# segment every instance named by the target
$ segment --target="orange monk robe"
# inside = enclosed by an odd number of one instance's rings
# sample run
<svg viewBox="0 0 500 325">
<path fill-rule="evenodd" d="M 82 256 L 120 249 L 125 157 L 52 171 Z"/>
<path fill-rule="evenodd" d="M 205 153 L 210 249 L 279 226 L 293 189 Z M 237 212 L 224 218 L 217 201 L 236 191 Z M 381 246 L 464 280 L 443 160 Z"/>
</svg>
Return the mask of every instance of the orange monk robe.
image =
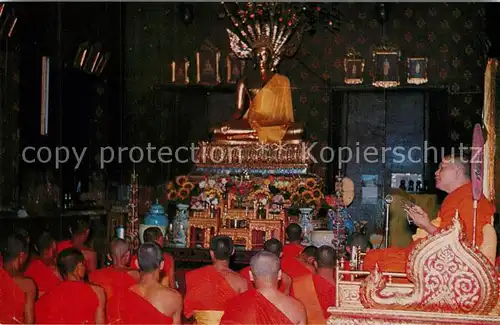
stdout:
<svg viewBox="0 0 500 325">
<path fill-rule="evenodd" d="M 119 292 L 127 289 L 138 282 L 127 272 L 127 270 L 114 268 L 115 267 L 107 267 L 105 268 L 99 269 L 89 274 L 89 282 L 101 286 L 105 290 L 107 299 L 111 298 L 115 292 Z"/>
<path fill-rule="evenodd" d="M 252 267 L 248 266 L 240 270 L 240 275 L 247 280 L 248 284 L 248 288 L 253 288 L 254 286 L 254 285 L 253 281 L 251 281 L 249 272 L 251 271 L 251 268 Z M 278 289 L 282 292 L 285 292 L 286 289 L 284 284 L 283 281 L 279 281 L 279 285 Z"/>
<path fill-rule="evenodd" d="M 282 258 L 289 257 L 297 257 L 301 254 L 304 249 L 304 246 L 296 244 L 290 243 L 289 244 L 285 244 L 283 247 L 283 253 Z"/>
<path fill-rule="evenodd" d="M 24 276 L 31 278 L 36 284 L 38 289 L 39 295 L 51 291 L 55 287 L 62 281 L 58 275 L 57 276 L 56 270 L 48 266 L 38 259 L 33 259 L 29 264 L 25 272 L 24 271 Z"/>
<path fill-rule="evenodd" d="M 73 246 L 70 240 L 63 240 L 65 241 L 61 241 L 56 244 L 57 252 L 58 254 L 65 249 L 73 247 Z"/>
<path fill-rule="evenodd" d="M 187 272 L 185 275 L 186 291 L 184 302 L 184 315 L 188 318 L 192 317 L 195 311 L 223 311 L 228 300 L 238 295 L 238 294 L 230 285 L 227 281 L 216 269 L 213 265 L 209 265 Z"/>
<path fill-rule="evenodd" d="M 57 252 L 58 254 L 65 249 L 69 248 L 74 247 L 70 240 L 65 240 L 57 243 L 56 246 Z M 92 252 L 94 251 L 89 248 L 82 248 L 81 251 L 84 255 L 85 260 L 88 260 L 88 256 L 87 253 Z M 89 266 L 89 264 L 87 264 L 87 270 L 89 273 L 95 270 L 91 270 L 88 268 Z"/>
<path fill-rule="evenodd" d="M 35 308 L 35 312 L 36 322 L 40 324 L 72 324 L 95 323 L 95 316 L 99 303 L 99 298 L 90 285 L 83 282 L 75 281 L 64 281 L 51 291 L 43 295 L 37 302 Z"/>
<path fill-rule="evenodd" d="M 228 301 L 224 314 L 219 325 L 242 324 L 274 324 L 278 325 L 293 324 L 290 319 L 260 293 L 256 289 L 251 289 Z"/>
<path fill-rule="evenodd" d="M 293 285 L 293 296 L 297 299 L 302 302 L 306 309 L 308 324 L 325 324 L 329 316 L 327 309 L 335 305 L 335 285 L 329 282 L 319 275 L 313 274 L 302 276 L 294 280 Z"/>
<path fill-rule="evenodd" d="M 0 268 L 0 324 L 23 323 L 24 319 L 25 294 L 22 290 L 16 283 L 10 275 L 2 268 Z"/>
<path fill-rule="evenodd" d="M 160 312 L 148 301 L 133 291 L 127 289 L 116 293 L 109 301 L 107 305 L 107 318 L 109 324 L 173 324 L 173 318 L 165 315 Z"/>
<path fill-rule="evenodd" d="M 289 258 L 282 258 L 281 261 L 281 267 L 282 271 L 286 273 L 293 279 L 304 275 L 311 274 L 312 272 L 304 263 L 300 261 L 296 258 L 292 258 L 288 257 Z"/>
<path fill-rule="evenodd" d="M 472 187 L 472 183 L 467 183 L 447 195 L 438 212 L 436 218 L 440 218 L 440 223 L 439 228 L 442 229 L 451 225 L 455 214 L 455 210 L 458 209 L 459 216 L 462 222 L 466 236 L 469 242 L 472 242 L 473 234 L 473 210 Z M 418 240 L 406 248 L 394 248 L 370 250 L 366 255 L 363 261 L 363 269 L 369 271 L 373 269 L 377 263 L 380 271 L 391 272 L 406 272 L 406 264 L 409 253 Z M 479 248 L 483 241 L 483 228 L 487 223 L 491 223 L 491 219 L 495 211 L 494 205 L 483 196 L 478 202 L 477 215 L 476 244 Z"/>
</svg>

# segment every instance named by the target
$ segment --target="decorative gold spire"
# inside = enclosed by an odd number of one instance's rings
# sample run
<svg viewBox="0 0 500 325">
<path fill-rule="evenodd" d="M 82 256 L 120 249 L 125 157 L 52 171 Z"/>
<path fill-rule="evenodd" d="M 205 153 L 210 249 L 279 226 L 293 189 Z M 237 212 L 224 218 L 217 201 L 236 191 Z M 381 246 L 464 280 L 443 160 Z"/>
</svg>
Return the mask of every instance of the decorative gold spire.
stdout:
<svg viewBox="0 0 500 325">
<path fill-rule="evenodd" d="M 264 47 L 270 51 L 273 69 L 277 66 L 283 56 L 290 56 L 295 53 L 302 40 L 303 26 L 302 27 L 297 14 L 289 4 L 275 2 L 267 3 L 254 3 L 250 2 L 243 8 L 236 4 L 238 13 L 234 16 L 223 2 L 228 17 L 230 18 L 235 30 L 227 29 L 228 34 L 232 51 L 241 59 L 248 59 L 252 57 L 253 49 Z"/>
</svg>

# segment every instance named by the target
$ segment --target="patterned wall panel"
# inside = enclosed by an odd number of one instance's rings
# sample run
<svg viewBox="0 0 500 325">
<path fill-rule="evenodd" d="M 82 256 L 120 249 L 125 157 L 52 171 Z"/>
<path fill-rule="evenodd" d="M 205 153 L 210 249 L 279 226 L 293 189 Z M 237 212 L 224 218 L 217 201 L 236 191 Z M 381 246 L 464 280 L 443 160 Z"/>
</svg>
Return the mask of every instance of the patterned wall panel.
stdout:
<svg viewBox="0 0 500 325">
<path fill-rule="evenodd" d="M 5 208 L 16 207 L 19 187 L 18 183 L 19 153 L 19 126 L 18 122 L 19 108 L 19 52 L 15 49 L 12 51 L 4 52 L 0 52 L 0 84 L 2 87 L 0 94 L 1 101 L 0 110 L 1 123 L 0 132 L 0 205 Z"/>
<path fill-rule="evenodd" d="M 451 144 L 470 143 L 472 125 L 480 120 L 484 61 L 476 36 L 482 31 L 485 12 L 482 4 L 441 3 L 437 4 L 390 4 L 385 28 L 379 23 L 375 4 L 368 3 L 342 4 L 338 6 L 343 15 L 340 33 L 335 35 L 319 29 L 314 36 L 306 35 L 297 55 L 292 59 L 283 61 L 279 70 L 291 79 L 295 118 L 304 123 L 309 137 L 324 144 L 328 139 L 328 111 L 330 107 L 331 93 L 329 87 L 343 86 L 343 61 L 347 48 L 354 47 L 367 61 L 365 72 L 365 85 L 370 84 L 373 71 L 372 50 L 381 40 L 384 30 L 389 41 L 399 46 L 402 52 L 402 59 L 415 56 L 425 56 L 429 58 L 429 86 L 446 86 L 449 93 L 447 108 L 435 109 L 449 109 L 448 116 L 452 128 L 448 135 Z M 161 116 L 153 108 L 155 104 L 147 100 L 139 102 L 153 92 L 155 85 L 167 83 L 170 77 L 169 63 L 173 60 L 188 56 L 194 64 L 194 53 L 206 39 L 227 54 L 228 41 L 224 28 L 228 26 L 228 21 L 217 19 L 221 4 L 215 3 L 195 4 L 194 22 L 186 25 L 181 21 L 174 4 L 156 3 L 130 4 L 126 8 L 126 57 L 127 93 L 125 133 L 129 135 L 129 141 L 145 141 L 145 128 L 161 133 L 166 131 L 162 128 L 178 127 L 153 116 Z M 162 115 L 165 110 L 174 109 L 165 101 L 162 105 Z M 404 77 L 404 63 L 401 63 L 401 76 Z M 209 110 L 218 110 L 210 105 Z"/>
</svg>

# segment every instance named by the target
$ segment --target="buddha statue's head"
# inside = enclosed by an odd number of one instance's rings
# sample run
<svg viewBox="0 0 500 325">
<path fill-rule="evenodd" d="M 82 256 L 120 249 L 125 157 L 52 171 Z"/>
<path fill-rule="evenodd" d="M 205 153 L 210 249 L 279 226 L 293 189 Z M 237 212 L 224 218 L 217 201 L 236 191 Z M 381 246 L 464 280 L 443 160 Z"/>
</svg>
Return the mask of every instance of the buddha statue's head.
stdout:
<svg viewBox="0 0 500 325">
<path fill-rule="evenodd" d="M 271 70 L 272 64 L 272 54 L 270 49 L 265 46 L 261 46 L 253 49 L 254 53 L 254 59 L 256 60 L 255 64 L 256 63 L 255 67 L 262 71 L 267 71 Z"/>
</svg>

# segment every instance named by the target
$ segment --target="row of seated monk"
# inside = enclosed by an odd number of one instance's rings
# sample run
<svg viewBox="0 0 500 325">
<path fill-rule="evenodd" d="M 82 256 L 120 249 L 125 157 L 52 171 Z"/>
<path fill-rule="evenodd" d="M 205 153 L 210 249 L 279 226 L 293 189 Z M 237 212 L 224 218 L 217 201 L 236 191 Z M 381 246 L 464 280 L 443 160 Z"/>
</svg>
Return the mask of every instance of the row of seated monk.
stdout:
<svg viewBox="0 0 500 325">
<path fill-rule="evenodd" d="M 252 258 L 249 266 L 238 272 L 232 270 L 229 265 L 234 248 L 231 238 L 226 236 L 215 236 L 211 242 L 210 253 L 212 264 L 185 273 L 186 291 L 183 297 L 175 284 L 173 257 L 162 251 L 163 237 L 160 228 L 148 228 L 144 233 L 144 244 L 139 247 L 137 254 L 132 255 L 128 242 L 116 238 L 111 244 L 110 250 L 113 265 L 89 271 L 88 262 L 94 255 L 81 252 L 89 248 L 72 246 L 68 247 L 66 242 L 57 243 L 48 233 L 42 234 L 36 244 L 38 256 L 30 256 L 27 238 L 18 234 L 10 235 L 2 246 L 2 267 L 0 271 L 0 323 L 31 323 L 60 324 L 83 323 L 134 324 L 185 323 L 214 324 L 307 324 L 326 323 L 327 308 L 333 305 L 335 296 L 335 275 L 336 255 L 332 247 L 301 246 L 302 228 L 295 223 L 288 226 L 286 230 L 288 242 L 285 246 L 278 239 L 271 239 L 265 242 L 264 249 Z M 73 239 L 87 231 L 74 233 Z"/>
<path fill-rule="evenodd" d="M 11 323 L 18 320 L 22 322 L 78 323 L 85 322 L 134 323 L 180 323 L 183 316 L 200 324 L 306 324 L 326 323 L 327 308 L 334 305 L 335 289 L 334 269 L 336 258 L 334 250 L 327 246 L 317 248 L 300 246 L 302 230 L 297 224 L 290 224 L 286 230 L 288 242 L 284 247 L 278 240 L 266 241 L 264 250 L 253 257 L 248 268 L 238 273 L 230 269 L 229 261 L 234 251 L 233 243 L 229 237 L 219 236 L 212 239 L 210 252 L 213 264 L 190 271 L 185 274 L 186 291 L 183 297 L 169 279 L 173 265 L 169 256 L 161 254 L 161 249 L 154 241 L 163 240 L 159 229 L 155 228 L 159 236 L 152 238 L 138 250 L 137 261 L 130 264 L 131 254 L 126 241 L 114 240 L 112 249 L 113 267 L 89 272 L 89 283 L 83 282 L 86 271 L 87 258 L 92 259 L 93 254 L 82 254 L 83 247 L 76 247 L 78 241 L 72 240 L 72 246 L 60 252 L 54 262 L 62 281 L 39 297 L 35 304 L 37 285 L 21 272 L 26 259 L 26 247 L 22 239 L 10 237 L 5 249 L 3 270 L 0 274 L 0 322 Z M 489 246 L 498 244 L 491 232 L 492 217 L 495 209 L 492 203 L 483 196 L 477 201 L 476 222 L 474 228 L 472 186 L 468 164 L 453 157 L 445 157 L 435 175 L 437 187 L 448 193 L 434 221 L 418 206 L 406 206 L 409 217 L 422 231 L 417 233 L 416 241 L 436 233 L 451 224 L 457 210 L 464 227 L 465 238 L 471 243 L 475 233 L 476 245 L 494 262 L 496 249 L 490 250 Z M 377 264 L 382 271 L 405 272 L 410 247 L 403 249 L 372 249 L 366 252 L 363 268 L 369 271 Z M 120 272 L 134 279 L 129 285 L 114 275 L 99 284 L 98 275 L 102 272 Z M 42 250 L 41 261 L 48 253 Z M 78 303 L 72 297 L 80 296 Z M 136 265 L 138 270 L 131 270 Z"/>
</svg>

